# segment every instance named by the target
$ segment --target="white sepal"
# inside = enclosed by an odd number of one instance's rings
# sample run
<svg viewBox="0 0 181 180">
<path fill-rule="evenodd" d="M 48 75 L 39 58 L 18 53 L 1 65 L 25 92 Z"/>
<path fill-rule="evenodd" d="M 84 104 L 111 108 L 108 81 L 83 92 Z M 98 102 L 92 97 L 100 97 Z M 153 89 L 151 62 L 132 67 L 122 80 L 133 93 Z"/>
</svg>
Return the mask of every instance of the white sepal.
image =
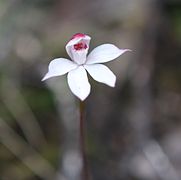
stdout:
<svg viewBox="0 0 181 180">
<path fill-rule="evenodd" d="M 102 45 L 101 45 L 92 50 L 92 52 L 88 55 L 87 59 L 86 64 L 90 64 L 101 63 L 107 62 L 113 60 L 123 54 L 124 52 L 129 51 L 131 50 L 127 49 L 120 49 L 114 45 L 112 44 L 104 44 Z"/>
<path fill-rule="evenodd" d="M 53 60 L 52 60 L 49 65 L 48 69 L 48 73 L 46 74 L 42 80 L 43 81 L 49 78 L 57 76 L 63 75 L 70 71 L 71 70 L 75 69 L 77 66 L 78 65 L 73 62 L 67 59 L 63 58 L 58 58 Z"/>
<path fill-rule="evenodd" d="M 91 65 L 84 65 L 85 68 L 92 77 L 93 79 L 97 81 L 108 85 L 109 86 L 114 87 L 115 85 L 116 80 L 116 76 L 113 73 L 107 66 L 100 64 L 93 64 Z"/>
<path fill-rule="evenodd" d="M 77 96 L 78 98 L 82 100 L 82 101 L 86 99 L 86 98 L 90 93 L 90 88 L 91 88 L 88 80 L 86 71 L 83 66 L 81 66 L 77 67 L 77 68 L 73 70 L 68 73 L 68 84 L 73 94 Z"/>
</svg>

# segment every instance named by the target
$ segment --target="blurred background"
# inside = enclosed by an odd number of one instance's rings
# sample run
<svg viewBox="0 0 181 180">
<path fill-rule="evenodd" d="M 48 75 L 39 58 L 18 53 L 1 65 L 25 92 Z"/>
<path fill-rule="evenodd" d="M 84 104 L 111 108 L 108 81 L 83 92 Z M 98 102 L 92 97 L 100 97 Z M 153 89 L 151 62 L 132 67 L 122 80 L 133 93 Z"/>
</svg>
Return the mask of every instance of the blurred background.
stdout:
<svg viewBox="0 0 181 180">
<path fill-rule="evenodd" d="M 114 89 L 94 81 L 90 78 L 92 89 L 91 94 L 86 101 L 86 139 L 90 171 L 93 180 L 181 180 L 181 174 L 181 0 L 175 0 L 76 0 L 0 0 L 0 180 L 80 180 L 81 161 L 79 151 L 78 134 L 78 116 L 77 109 L 78 101 L 71 93 L 67 85 L 66 76 L 53 78 L 45 82 L 40 81 L 45 74 L 50 60 L 59 57 L 68 57 L 65 51 L 65 45 L 72 35 L 78 32 L 89 34 L 92 38 L 90 50 L 103 43 L 112 43 L 121 48 L 132 48 L 132 53 L 126 53 L 114 61 L 107 64 L 117 77 L 117 83 Z"/>
</svg>

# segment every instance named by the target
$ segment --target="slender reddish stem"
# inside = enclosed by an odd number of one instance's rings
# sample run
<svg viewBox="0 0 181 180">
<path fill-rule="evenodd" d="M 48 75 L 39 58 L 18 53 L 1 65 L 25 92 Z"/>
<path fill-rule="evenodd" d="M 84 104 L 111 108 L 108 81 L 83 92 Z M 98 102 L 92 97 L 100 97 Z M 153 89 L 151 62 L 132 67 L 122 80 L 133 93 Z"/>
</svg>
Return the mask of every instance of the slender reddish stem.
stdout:
<svg viewBox="0 0 181 180">
<path fill-rule="evenodd" d="M 85 105 L 84 101 L 80 101 L 79 107 L 80 109 L 80 147 L 82 158 L 82 164 L 83 162 L 82 168 L 82 172 L 81 177 L 82 175 L 82 180 L 89 180 L 89 176 L 88 163 L 86 151 L 85 135 Z"/>
</svg>

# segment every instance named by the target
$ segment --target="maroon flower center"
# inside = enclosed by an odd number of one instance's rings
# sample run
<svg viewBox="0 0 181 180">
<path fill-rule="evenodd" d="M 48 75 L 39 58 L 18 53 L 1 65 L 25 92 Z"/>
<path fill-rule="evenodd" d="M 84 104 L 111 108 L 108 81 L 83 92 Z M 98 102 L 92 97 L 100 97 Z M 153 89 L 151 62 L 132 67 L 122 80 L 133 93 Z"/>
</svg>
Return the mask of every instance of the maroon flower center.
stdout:
<svg viewBox="0 0 181 180">
<path fill-rule="evenodd" d="M 77 50 L 87 49 L 87 45 L 81 42 L 79 43 L 78 43 L 74 45 L 74 49 Z"/>
</svg>

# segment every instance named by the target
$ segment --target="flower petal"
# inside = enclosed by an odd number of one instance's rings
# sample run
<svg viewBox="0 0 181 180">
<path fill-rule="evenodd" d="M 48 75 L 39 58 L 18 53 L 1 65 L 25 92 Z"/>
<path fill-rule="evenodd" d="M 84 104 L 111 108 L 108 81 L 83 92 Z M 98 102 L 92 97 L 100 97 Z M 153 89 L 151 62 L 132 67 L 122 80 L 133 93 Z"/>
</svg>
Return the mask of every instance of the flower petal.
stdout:
<svg viewBox="0 0 181 180">
<path fill-rule="evenodd" d="M 84 65 L 85 68 L 89 73 L 92 77 L 94 79 L 99 82 L 109 85 L 109 86 L 114 87 L 115 85 L 116 80 L 116 76 L 113 73 L 107 66 L 100 64 L 94 64 L 90 65 Z"/>
<path fill-rule="evenodd" d="M 76 68 L 77 66 L 78 65 L 73 62 L 67 59 L 63 58 L 58 58 L 53 60 L 52 60 L 49 65 L 48 72 L 44 77 L 42 80 L 43 81 L 47 79 L 55 76 L 59 76 L 64 74 Z"/>
<path fill-rule="evenodd" d="M 90 39 L 91 39 L 88 35 L 77 33 L 79 34 L 75 34 L 67 44 L 66 46 L 66 50 L 68 54 L 74 62 L 75 62 L 80 65 L 85 63 L 89 47 Z"/>
<path fill-rule="evenodd" d="M 68 84 L 70 88 L 74 95 L 76 95 L 79 99 L 83 100 L 82 101 L 86 99 L 86 98 L 90 93 L 90 84 L 89 84 L 86 71 L 83 66 L 80 66 L 74 70 L 70 71 L 68 74 Z"/>
<path fill-rule="evenodd" d="M 88 55 L 86 64 L 89 64 L 102 63 L 110 61 L 118 57 L 123 54 L 123 53 L 127 51 L 132 51 L 128 49 L 120 49 L 114 45 L 112 44 L 104 44 L 102 45 L 101 45 L 92 50 L 92 52 Z"/>
</svg>

